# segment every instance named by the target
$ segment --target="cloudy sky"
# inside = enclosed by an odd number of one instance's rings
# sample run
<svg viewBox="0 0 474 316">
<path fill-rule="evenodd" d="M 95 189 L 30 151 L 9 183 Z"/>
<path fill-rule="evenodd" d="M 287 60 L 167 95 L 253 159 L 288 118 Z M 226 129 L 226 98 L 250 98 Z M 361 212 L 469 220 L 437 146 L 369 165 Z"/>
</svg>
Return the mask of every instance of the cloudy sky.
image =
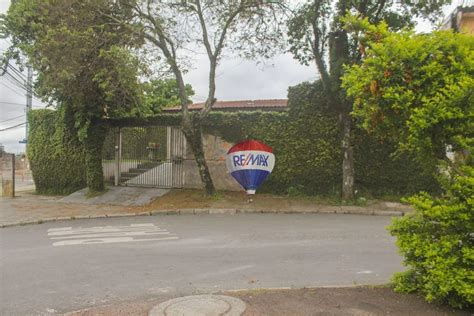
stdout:
<svg viewBox="0 0 474 316">
<path fill-rule="evenodd" d="M 314 66 L 306 67 L 299 64 L 288 54 L 282 54 L 270 60 L 264 65 L 258 65 L 254 62 L 237 58 L 225 58 L 219 66 L 217 73 L 217 91 L 216 95 L 219 100 L 273 99 L 286 97 L 288 87 L 304 81 L 314 81 L 318 76 Z M 25 107 L 26 101 L 25 90 L 14 84 L 8 76 L 2 76 L 0 80 L 0 130 L 20 124 L 25 122 Z M 207 71 L 208 67 L 207 56 L 203 55 L 195 55 L 193 63 L 194 67 L 185 77 L 186 81 L 192 85 L 196 93 L 194 98 L 195 102 L 203 101 L 207 93 Z M 18 142 L 25 138 L 25 127 L 21 126 L 5 131 L 0 131 L 0 143 L 5 145 L 7 152 L 24 152 L 24 145 Z M 0 0 L 0 13 L 6 12 L 10 4 L 10 0 Z M 427 23 L 420 23 L 418 27 L 419 31 L 429 31 L 431 26 Z M 0 39 L 0 54 L 9 45 L 8 41 Z M 33 108 L 40 108 L 45 106 L 39 99 L 33 99 Z M 462 1 L 460 0 L 449 6 L 443 10 L 447 13 L 451 12 L 454 7 Z"/>
</svg>

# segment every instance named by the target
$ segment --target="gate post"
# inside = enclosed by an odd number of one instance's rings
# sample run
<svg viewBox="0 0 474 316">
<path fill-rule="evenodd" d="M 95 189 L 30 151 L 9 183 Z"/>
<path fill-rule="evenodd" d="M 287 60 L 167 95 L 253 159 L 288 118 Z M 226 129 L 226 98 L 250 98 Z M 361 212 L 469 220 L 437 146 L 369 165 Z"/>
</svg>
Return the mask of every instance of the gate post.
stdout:
<svg viewBox="0 0 474 316">
<path fill-rule="evenodd" d="M 15 154 L 0 153 L 0 170 L 2 171 L 0 174 L 0 196 L 5 197 L 15 197 Z"/>
<path fill-rule="evenodd" d="M 172 128 L 171 126 L 167 126 L 166 129 L 167 139 L 167 143 L 166 160 L 169 162 L 171 162 L 172 157 L 171 153 L 172 143 L 171 132 L 172 134 Z"/>
<path fill-rule="evenodd" d="M 122 134 L 121 129 L 122 128 L 118 127 L 115 134 L 115 158 L 114 179 L 114 186 L 118 186 L 120 182 L 121 168 L 120 164 L 121 164 L 122 141 Z"/>
</svg>

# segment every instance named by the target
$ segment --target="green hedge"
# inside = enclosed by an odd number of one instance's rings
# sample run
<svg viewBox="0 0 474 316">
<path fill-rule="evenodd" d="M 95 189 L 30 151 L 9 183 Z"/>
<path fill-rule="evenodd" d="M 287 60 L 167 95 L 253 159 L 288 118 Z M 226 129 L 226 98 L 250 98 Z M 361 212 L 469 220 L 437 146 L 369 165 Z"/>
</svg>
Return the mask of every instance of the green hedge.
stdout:
<svg viewBox="0 0 474 316">
<path fill-rule="evenodd" d="M 73 192 L 86 186 L 85 169 L 85 154 L 84 150 L 77 140 L 75 136 L 69 132 L 68 126 L 73 126 L 72 115 L 68 115 L 64 109 L 56 111 L 43 109 L 39 110 L 34 110 L 29 113 L 29 130 L 27 152 L 37 192 L 41 194 L 68 194 Z"/>
<path fill-rule="evenodd" d="M 474 308 L 474 244 L 473 240 L 474 222 L 474 168 L 465 165 L 462 169 L 463 175 L 454 175 L 450 180 L 443 182 L 447 192 L 440 198 L 434 198 L 425 193 L 410 198 L 409 202 L 414 206 L 415 212 L 401 218 L 395 219 L 389 229 L 392 235 L 397 237 L 397 243 L 404 258 L 404 262 L 409 270 L 395 275 L 394 280 L 395 290 L 402 292 L 420 292 L 427 300 L 442 303 L 447 303 L 454 307 L 463 308 Z"/>
<path fill-rule="evenodd" d="M 288 97 L 289 113 L 263 112 L 239 112 L 233 113 L 213 112 L 206 123 L 208 132 L 217 134 L 229 142 L 235 142 L 250 138 L 263 141 L 272 147 L 276 156 L 276 164 L 273 172 L 261 188 L 260 192 L 284 193 L 298 193 L 312 195 L 330 195 L 339 196 L 341 190 L 342 174 L 342 160 L 339 119 L 333 107 L 325 103 L 320 84 L 316 83 L 303 83 L 289 89 Z M 409 195 L 420 191 L 439 192 L 439 187 L 433 175 L 436 170 L 425 170 L 406 154 L 396 158 L 391 157 L 396 148 L 395 144 L 383 143 L 357 127 L 354 132 L 356 188 L 360 194 L 373 197 L 400 196 Z"/>
<path fill-rule="evenodd" d="M 225 112 L 213 111 L 204 123 L 205 132 L 216 134 L 231 143 L 251 138 L 263 141 L 272 147 L 276 156 L 276 165 L 273 172 L 260 190 L 261 192 L 340 196 L 341 186 L 342 160 L 339 119 L 332 106 L 325 103 L 321 85 L 317 83 L 304 83 L 290 88 L 288 94 L 289 112 Z M 359 128 L 354 133 L 356 188 L 360 195 L 378 197 L 411 195 L 420 191 L 439 192 L 437 181 L 432 177 L 436 170 L 424 170 L 409 156 L 391 157 L 397 146 L 388 142 L 383 143 Z M 33 111 L 30 120 L 32 124 L 31 143 L 32 165 L 36 164 L 33 171 L 40 192 L 67 193 L 84 186 L 84 152 L 78 144 L 65 128 L 67 121 L 67 115 L 60 111 L 57 119 L 52 111 Z M 138 126 L 179 125 L 181 118 L 179 114 L 163 114 L 147 119 L 131 119 L 110 121 L 112 126 Z M 104 158 L 113 159 L 113 146 L 104 150 Z"/>
</svg>

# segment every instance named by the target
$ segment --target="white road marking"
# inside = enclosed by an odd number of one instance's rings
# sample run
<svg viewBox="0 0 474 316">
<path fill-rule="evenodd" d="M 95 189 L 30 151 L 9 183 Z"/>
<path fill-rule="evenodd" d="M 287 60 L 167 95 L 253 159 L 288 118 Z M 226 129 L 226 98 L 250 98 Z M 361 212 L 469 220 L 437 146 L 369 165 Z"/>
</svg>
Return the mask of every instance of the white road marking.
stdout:
<svg viewBox="0 0 474 316">
<path fill-rule="evenodd" d="M 370 270 L 366 270 L 362 271 L 356 272 L 356 274 L 371 274 L 374 272 Z"/>
<path fill-rule="evenodd" d="M 118 237 L 117 238 L 113 238 L 91 239 L 86 239 L 70 240 L 55 242 L 54 241 L 53 246 L 65 246 L 70 245 L 93 244 L 98 244 L 115 243 L 138 242 L 148 241 L 152 241 L 175 240 L 180 238 L 178 237 L 172 237 L 143 239 L 136 239 L 129 237 Z"/>
<path fill-rule="evenodd" d="M 93 234 L 87 234 L 70 236 L 54 237 L 49 238 L 53 240 L 56 239 L 62 239 L 81 238 L 88 238 L 107 237 L 111 237 L 132 236 L 139 236 L 160 235 L 166 235 L 170 234 L 170 232 L 164 231 L 160 231 L 156 232 L 131 232 L 115 233 Z"/>
<path fill-rule="evenodd" d="M 76 228 L 68 227 L 48 229 L 48 235 L 53 242 L 53 246 L 65 246 L 76 245 L 95 244 L 118 243 L 135 242 L 154 241 L 175 240 L 180 238 L 175 236 L 166 230 L 158 227 L 151 223 L 145 223 L 143 224 L 132 224 L 129 226 L 104 226 L 81 228 L 83 227 Z M 169 235 L 166 237 L 162 235 Z"/>
<path fill-rule="evenodd" d="M 48 229 L 48 232 L 61 231 L 70 230 L 73 228 L 71 227 L 64 227 L 60 228 L 54 228 Z"/>
<path fill-rule="evenodd" d="M 117 229 L 105 228 L 101 230 L 100 229 L 90 230 L 76 230 L 61 232 L 54 232 L 48 233 L 48 236 L 67 236 L 83 234 L 106 233 L 117 233 L 134 232 L 138 232 L 142 231 L 147 232 L 164 232 L 167 230 L 157 229 Z"/>
</svg>

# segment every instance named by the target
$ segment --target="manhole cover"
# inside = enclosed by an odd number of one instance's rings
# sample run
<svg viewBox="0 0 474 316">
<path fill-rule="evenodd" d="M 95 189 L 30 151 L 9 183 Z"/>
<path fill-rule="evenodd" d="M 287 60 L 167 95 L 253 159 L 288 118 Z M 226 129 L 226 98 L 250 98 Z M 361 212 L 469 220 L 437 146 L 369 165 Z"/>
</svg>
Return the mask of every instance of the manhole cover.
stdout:
<svg viewBox="0 0 474 316">
<path fill-rule="evenodd" d="M 190 296 L 182 297 L 166 301 L 156 306 L 149 312 L 149 316 L 194 316 L 240 316 L 245 311 L 246 307 L 245 303 L 239 299 L 232 297 L 220 295 L 196 295 L 194 296 Z"/>
</svg>

